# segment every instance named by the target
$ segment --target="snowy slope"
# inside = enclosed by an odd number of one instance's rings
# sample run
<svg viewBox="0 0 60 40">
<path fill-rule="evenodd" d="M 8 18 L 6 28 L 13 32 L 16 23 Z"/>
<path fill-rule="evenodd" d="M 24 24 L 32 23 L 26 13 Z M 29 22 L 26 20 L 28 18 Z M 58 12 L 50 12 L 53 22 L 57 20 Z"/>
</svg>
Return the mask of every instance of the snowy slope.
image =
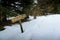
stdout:
<svg viewBox="0 0 60 40">
<path fill-rule="evenodd" d="M 7 29 L 3 31 L 0 31 L 0 40 L 60 40 L 60 15 L 57 14 L 55 15 L 41 16 L 37 17 L 37 19 L 32 19 L 32 20 L 28 22 L 22 23 L 24 31 L 24 33 L 21 33 L 21 31 L 19 25 L 20 24 L 15 24 L 11 26 L 6 26 L 5 28 Z M 31 17 L 30 18 L 31 20 Z"/>
</svg>

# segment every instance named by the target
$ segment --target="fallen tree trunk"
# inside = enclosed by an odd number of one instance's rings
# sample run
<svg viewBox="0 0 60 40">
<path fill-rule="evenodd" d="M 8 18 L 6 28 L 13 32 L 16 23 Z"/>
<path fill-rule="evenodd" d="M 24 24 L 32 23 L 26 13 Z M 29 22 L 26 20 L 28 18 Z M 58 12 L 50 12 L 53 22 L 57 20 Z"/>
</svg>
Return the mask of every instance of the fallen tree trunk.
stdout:
<svg viewBox="0 0 60 40">
<path fill-rule="evenodd" d="M 26 18 L 26 14 L 21 14 L 23 15 L 16 16 L 15 18 L 11 19 L 11 22 L 14 23 L 23 19 Z"/>
<path fill-rule="evenodd" d="M 0 25 L 4 26 L 14 24 L 20 21 L 25 19 L 27 17 L 26 14 L 21 14 L 23 15 L 19 15 L 15 17 L 10 19 L 8 17 L 8 20 L 0 22 Z"/>
</svg>

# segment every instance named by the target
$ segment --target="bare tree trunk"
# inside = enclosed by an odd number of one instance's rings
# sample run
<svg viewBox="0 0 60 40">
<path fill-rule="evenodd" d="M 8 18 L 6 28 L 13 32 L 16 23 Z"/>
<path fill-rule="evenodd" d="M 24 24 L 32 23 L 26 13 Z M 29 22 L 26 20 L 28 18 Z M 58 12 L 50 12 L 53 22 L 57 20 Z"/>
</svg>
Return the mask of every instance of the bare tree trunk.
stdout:
<svg viewBox="0 0 60 40">
<path fill-rule="evenodd" d="M 23 28 L 20 20 L 19 22 L 22 34 L 24 32 L 23 29 Z"/>
<path fill-rule="evenodd" d="M 1 12 L 0 17 L 0 25 L 4 25 L 4 21 L 5 23 L 7 21 L 6 17 L 7 19 L 6 14 L 2 14 Z"/>
<path fill-rule="evenodd" d="M 34 11 L 34 19 L 36 19 L 36 13 Z"/>
<path fill-rule="evenodd" d="M 36 19 L 36 15 L 34 15 L 34 19 Z"/>
</svg>

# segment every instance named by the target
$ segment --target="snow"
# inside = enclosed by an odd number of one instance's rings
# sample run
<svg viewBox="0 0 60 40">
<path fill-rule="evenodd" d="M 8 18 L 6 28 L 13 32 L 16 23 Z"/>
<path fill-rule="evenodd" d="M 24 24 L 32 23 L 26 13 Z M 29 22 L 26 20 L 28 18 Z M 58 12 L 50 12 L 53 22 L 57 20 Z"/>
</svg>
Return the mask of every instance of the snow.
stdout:
<svg viewBox="0 0 60 40">
<path fill-rule="evenodd" d="M 19 24 L 15 24 L 11 26 L 5 26 L 6 29 L 4 31 L 0 31 L 0 40 L 60 40 L 60 18 L 59 20 L 60 15 L 56 14 L 55 15 L 51 15 L 43 16 L 38 16 L 37 19 L 33 19 L 33 16 L 30 16 L 30 20 L 32 21 L 22 23 L 24 31 L 24 33 L 21 33 L 20 26 Z"/>
</svg>

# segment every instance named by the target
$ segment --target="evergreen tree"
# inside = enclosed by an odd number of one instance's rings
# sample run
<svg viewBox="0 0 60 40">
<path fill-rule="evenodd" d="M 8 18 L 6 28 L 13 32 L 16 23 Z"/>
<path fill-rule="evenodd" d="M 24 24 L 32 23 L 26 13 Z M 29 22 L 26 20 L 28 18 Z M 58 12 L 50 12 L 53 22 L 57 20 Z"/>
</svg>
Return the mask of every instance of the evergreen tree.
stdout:
<svg viewBox="0 0 60 40">
<path fill-rule="evenodd" d="M 14 15 L 23 14 L 27 8 L 28 9 L 30 9 L 32 7 L 33 1 L 34 0 L 1 0 L 0 5 L 0 9 L 1 13 L 0 11 L 1 16 L 0 17 L 0 21 L 1 23 L 7 21 L 7 16 L 9 16 L 13 15 L 14 17 Z M 28 11 L 29 10 L 27 10 L 27 11 Z M 3 21 L 2 22 L 2 20 L 3 20 Z"/>
</svg>

